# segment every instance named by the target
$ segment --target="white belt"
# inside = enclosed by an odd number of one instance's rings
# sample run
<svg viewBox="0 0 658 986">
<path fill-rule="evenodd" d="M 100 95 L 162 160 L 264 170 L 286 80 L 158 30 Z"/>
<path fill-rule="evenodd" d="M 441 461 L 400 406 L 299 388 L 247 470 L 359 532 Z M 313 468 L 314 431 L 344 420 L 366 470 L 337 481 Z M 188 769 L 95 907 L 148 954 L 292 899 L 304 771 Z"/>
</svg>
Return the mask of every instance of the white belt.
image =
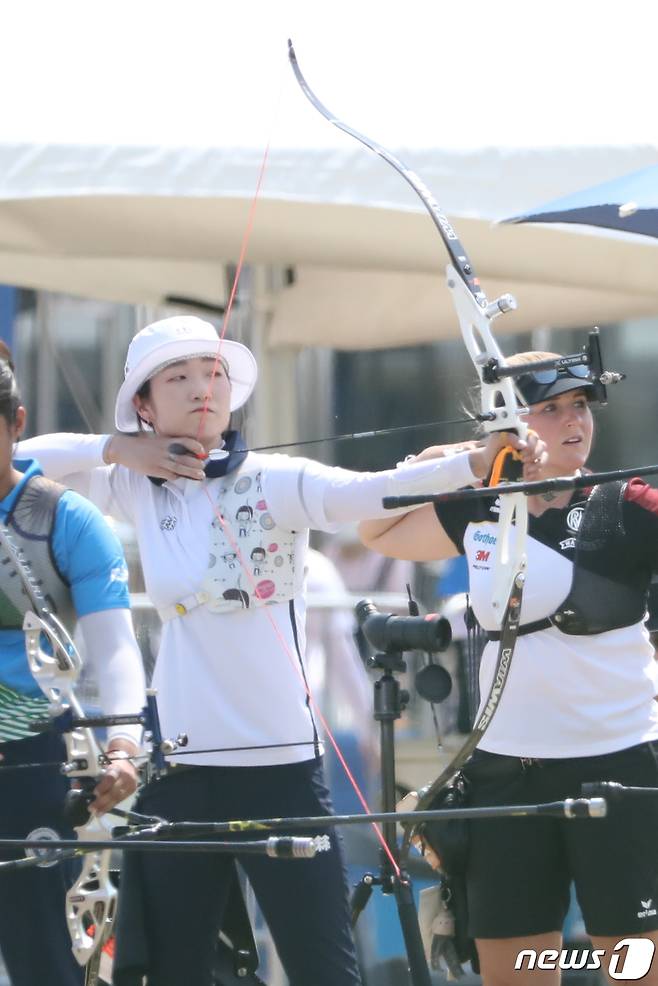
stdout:
<svg viewBox="0 0 658 986">
<path fill-rule="evenodd" d="M 211 595 L 207 592 L 201 591 L 192 594 L 173 604 L 163 607 L 158 610 L 159 616 L 163 623 L 171 620 L 175 618 L 185 616 L 192 610 L 207 603 Z"/>
</svg>

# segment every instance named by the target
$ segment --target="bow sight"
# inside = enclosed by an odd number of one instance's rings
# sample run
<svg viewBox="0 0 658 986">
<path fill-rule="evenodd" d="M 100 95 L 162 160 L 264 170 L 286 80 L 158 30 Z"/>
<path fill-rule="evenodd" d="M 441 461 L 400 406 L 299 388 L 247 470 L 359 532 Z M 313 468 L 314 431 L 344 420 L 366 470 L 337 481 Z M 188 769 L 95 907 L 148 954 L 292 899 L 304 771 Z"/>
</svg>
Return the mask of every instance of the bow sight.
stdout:
<svg viewBox="0 0 658 986">
<path fill-rule="evenodd" d="M 626 374 L 603 369 L 599 330 L 598 327 L 588 333 L 588 342 L 579 353 L 514 365 L 510 365 L 494 357 L 490 357 L 482 361 L 482 379 L 486 384 L 493 385 L 506 378 L 516 378 L 528 375 L 539 377 L 543 371 L 555 371 L 555 378 L 563 373 L 581 377 L 573 368 L 584 367 L 582 376 L 584 384 L 592 387 L 592 400 L 604 405 L 608 402 L 606 387 L 625 379 Z M 548 384 L 552 381 L 547 376 L 543 383 Z M 525 400 L 524 403 L 533 403 Z"/>
</svg>

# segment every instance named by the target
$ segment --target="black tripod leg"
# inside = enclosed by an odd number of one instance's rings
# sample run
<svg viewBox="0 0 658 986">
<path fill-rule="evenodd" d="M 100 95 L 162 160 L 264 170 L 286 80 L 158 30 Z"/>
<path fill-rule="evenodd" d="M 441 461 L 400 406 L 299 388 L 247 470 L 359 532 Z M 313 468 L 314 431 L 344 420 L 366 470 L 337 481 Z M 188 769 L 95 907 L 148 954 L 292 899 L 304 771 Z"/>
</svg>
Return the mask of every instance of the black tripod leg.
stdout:
<svg viewBox="0 0 658 986">
<path fill-rule="evenodd" d="M 404 879 L 397 878 L 394 882 L 394 890 L 399 919 L 409 963 L 409 969 L 412 986 L 431 986 L 431 978 L 423 946 L 414 899 L 410 883 Z"/>
</svg>

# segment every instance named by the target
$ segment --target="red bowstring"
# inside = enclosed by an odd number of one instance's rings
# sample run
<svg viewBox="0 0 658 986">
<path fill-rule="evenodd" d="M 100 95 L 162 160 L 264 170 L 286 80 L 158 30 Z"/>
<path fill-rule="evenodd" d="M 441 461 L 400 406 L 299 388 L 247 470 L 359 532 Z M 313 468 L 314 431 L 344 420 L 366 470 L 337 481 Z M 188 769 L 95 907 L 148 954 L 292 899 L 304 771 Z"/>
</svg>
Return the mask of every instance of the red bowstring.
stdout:
<svg viewBox="0 0 658 986">
<path fill-rule="evenodd" d="M 266 617 L 284 651 L 301 682 L 307 697 L 352 787 L 366 814 L 372 814 L 365 797 L 348 765 L 337 741 L 313 695 L 299 663 L 295 658 L 269 608 L 266 604 L 263 608 Z M 226 536 L 240 563 L 250 585 L 254 598 L 258 598 L 259 594 L 255 579 L 248 567 L 240 550 L 232 529 L 213 501 L 207 488 L 204 486 L 204 492 L 208 499 L 214 514 L 222 526 Z M 400 876 L 400 869 L 377 823 L 371 824 L 397 875 Z"/>
<path fill-rule="evenodd" d="M 252 198 L 243 237 L 239 256 L 226 309 L 224 314 L 217 352 L 208 389 L 205 395 L 196 438 L 200 437 L 212 393 L 214 382 L 221 356 L 221 349 L 227 329 L 254 224 L 256 209 L 266 170 L 272 137 L 267 142 L 259 170 L 254 194 Z M 285 653 L 300 679 L 309 703 L 315 712 L 330 743 L 354 791 L 366 814 L 372 814 L 365 797 L 351 771 L 336 739 L 316 701 L 301 669 L 266 604 L 263 609 L 270 624 Z M 215 516 L 221 525 L 238 558 L 253 592 L 254 598 L 258 598 L 257 586 L 251 572 L 245 562 L 229 524 L 222 515 L 210 496 L 208 489 L 203 487 Z M 377 823 L 371 823 L 376 835 L 397 876 L 400 877 L 400 868 Z"/>
</svg>

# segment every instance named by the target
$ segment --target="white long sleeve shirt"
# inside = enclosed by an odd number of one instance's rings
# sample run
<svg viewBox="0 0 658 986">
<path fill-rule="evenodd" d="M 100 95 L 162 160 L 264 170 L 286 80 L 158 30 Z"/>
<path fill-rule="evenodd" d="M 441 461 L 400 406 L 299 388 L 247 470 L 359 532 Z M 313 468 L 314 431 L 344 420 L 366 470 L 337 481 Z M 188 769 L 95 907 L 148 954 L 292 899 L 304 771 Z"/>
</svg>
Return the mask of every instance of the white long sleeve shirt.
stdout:
<svg viewBox="0 0 658 986">
<path fill-rule="evenodd" d="M 305 604 L 303 581 L 309 528 L 331 530 L 336 524 L 385 515 L 380 499 L 393 492 L 434 491 L 448 480 L 452 489 L 473 481 L 467 455 L 379 473 L 360 473 L 324 466 L 307 459 L 249 453 L 241 467 L 227 477 L 202 481 L 180 480 L 159 485 L 123 467 L 103 465 L 104 436 L 51 435 L 22 443 L 22 450 L 38 458 L 45 473 L 88 495 L 104 513 L 134 524 L 148 594 L 159 611 L 166 611 L 206 587 L 215 598 L 165 622 L 153 682 L 156 687 L 164 735 L 188 734 L 190 750 L 213 750 L 181 758 L 181 762 L 235 766 L 284 764 L 312 758 L 319 747 L 318 715 L 305 687 Z M 227 521 L 227 533 L 220 529 L 218 513 Z"/>
</svg>

